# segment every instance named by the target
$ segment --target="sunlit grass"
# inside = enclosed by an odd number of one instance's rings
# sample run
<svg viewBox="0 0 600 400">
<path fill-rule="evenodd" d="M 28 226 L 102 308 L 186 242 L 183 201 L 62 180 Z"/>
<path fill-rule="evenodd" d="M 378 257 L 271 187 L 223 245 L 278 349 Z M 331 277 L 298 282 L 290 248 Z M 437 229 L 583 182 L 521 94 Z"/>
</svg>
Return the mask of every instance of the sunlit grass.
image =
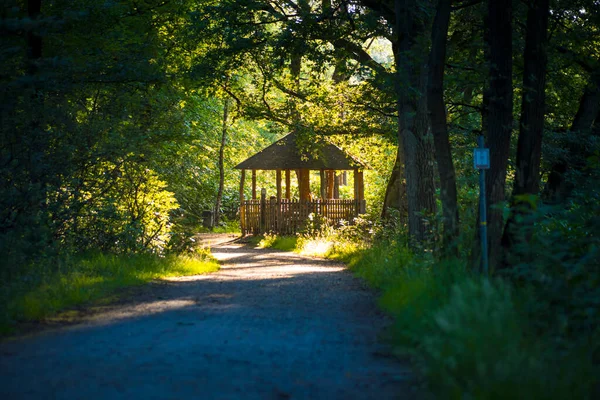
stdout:
<svg viewBox="0 0 600 400">
<path fill-rule="evenodd" d="M 303 255 L 319 257 L 324 257 L 337 260 L 351 264 L 354 256 L 358 254 L 361 247 L 357 244 L 346 241 L 337 241 L 332 238 L 322 237 L 289 236 L 267 235 L 255 237 L 250 240 L 250 243 L 260 248 L 271 248 L 284 251 L 292 251 Z"/>
<path fill-rule="evenodd" d="M 333 247 L 333 242 L 324 238 L 316 238 L 314 239 L 303 239 L 298 243 L 297 250 L 300 254 L 319 257 L 324 257 L 329 254 Z"/>
<path fill-rule="evenodd" d="M 223 222 L 218 226 L 213 227 L 209 228 L 202 226 L 195 227 L 194 230 L 199 233 L 212 233 L 227 234 L 225 233 L 232 234 L 241 235 L 241 230 L 239 221 L 233 220 L 235 221 L 229 221 Z"/>
<path fill-rule="evenodd" d="M 257 247 L 262 248 L 273 248 L 278 250 L 287 251 L 297 251 L 297 238 L 294 236 L 286 236 L 268 235 L 264 235 L 260 240 L 257 245 Z"/>
<path fill-rule="evenodd" d="M 29 275 L 2 284 L 3 293 L 0 308 L 0 333 L 10 331 L 15 324 L 21 321 L 35 321 L 42 320 L 64 309 L 104 298 L 115 292 L 119 288 L 144 284 L 152 280 L 170 277 L 204 274 L 217 271 L 219 266 L 216 260 L 206 254 L 194 257 L 186 256 L 172 256 L 160 257 L 152 255 L 110 255 L 97 253 L 77 257 L 64 263 L 59 270 L 47 276 L 35 276 L 35 268 Z M 41 266 L 38 275 L 43 274 Z"/>
</svg>

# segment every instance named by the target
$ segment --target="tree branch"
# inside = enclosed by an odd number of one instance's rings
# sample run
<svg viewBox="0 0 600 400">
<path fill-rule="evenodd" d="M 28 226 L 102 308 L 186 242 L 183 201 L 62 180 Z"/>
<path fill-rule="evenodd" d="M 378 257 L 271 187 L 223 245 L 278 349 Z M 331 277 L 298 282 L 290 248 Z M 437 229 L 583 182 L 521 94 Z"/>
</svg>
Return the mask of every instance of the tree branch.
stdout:
<svg viewBox="0 0 600 400">
<path fill-rule="evenodd" d="M 462 4 L 457 5 L 452 7 L 451 10 L 451 11 L 455 11 L 473 6 L 479 4 L 483 2 L 483 0 L 475 0 Z"/>
<path fill-rule="evenodd" d="M 360 63 L 367 66 L 379 74 L 388 75 L 389 73 L 385 67 L 375 61 L 363 48 L 358 45 L 351 42 L 345 39 L 335 39 L 332 44 L 336 47 L 343 49 L 350 53 L 353 59 L 354 59 Z"/>
</svg>

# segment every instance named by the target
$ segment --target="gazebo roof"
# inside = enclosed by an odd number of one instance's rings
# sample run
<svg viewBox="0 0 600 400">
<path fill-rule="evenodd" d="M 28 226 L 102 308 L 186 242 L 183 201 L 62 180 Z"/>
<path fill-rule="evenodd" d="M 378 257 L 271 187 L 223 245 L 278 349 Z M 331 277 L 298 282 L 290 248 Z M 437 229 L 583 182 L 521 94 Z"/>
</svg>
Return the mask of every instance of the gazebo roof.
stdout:
<svg viewBox="0 0 600 400">
<path fill-rule="evenodd" d="M 298 150 L 295 133 L 290 133 L 281 139 L 275 142 L 261 151 L 242 162 L 234 168 L 239 169 L 273 170 L 280 169 L 286 170 L 303 169 L 319 170 L 323 169 L 344 170 L 351 170 L 357 168 L 365 169 L 365 165 L 333 144 L 326 142 L 319 147 L 319 154 L 317 158 L 311 154 L 304 155 Z"/>
</svg>

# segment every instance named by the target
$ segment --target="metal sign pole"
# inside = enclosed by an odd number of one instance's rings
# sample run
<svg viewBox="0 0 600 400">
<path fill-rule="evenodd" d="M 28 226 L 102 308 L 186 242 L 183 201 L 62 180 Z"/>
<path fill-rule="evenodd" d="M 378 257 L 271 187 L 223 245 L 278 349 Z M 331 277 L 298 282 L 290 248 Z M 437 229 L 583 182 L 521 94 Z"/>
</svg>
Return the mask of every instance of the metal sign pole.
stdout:
<svg viewBox="0 0 600 400">
<path fill-rule="evenodd" d="M 488 245 L 487 234 L 487 212 L 485 179 L 486 171 L 489 167 L 489 149 L 485 149 L 484 136 L 478 136 L 478 149 L 476 149 L 475 163 L 475 167 L 479 169 L 480 173 L 480 233 L 482 257 L 482 271 L 485 276 L 489 275 Z"/>
</svg>

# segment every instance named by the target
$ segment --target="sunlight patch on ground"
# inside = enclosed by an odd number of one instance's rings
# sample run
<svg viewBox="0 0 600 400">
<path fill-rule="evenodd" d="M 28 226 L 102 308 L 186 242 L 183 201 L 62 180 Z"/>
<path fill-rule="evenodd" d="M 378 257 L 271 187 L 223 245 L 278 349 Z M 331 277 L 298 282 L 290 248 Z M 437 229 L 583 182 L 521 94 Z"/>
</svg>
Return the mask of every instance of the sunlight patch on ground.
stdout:
<svg viewBox="0 0 600 400">
<path fill-rule="evenodd" d="M 248 257 L 251 256 L 251 253 L 230 253 L 214 251 L 213 249 L 212 256 L 218 260 L 224 260 L 222 261 L 228 260 L 232 260 L 238 258 Z"/>
<path fill-rule="evenodd" d="M 331 241 L 323 240 L 310 240 L 305 243 L 301 253 L 305 255 L 320 256 L 324 256 L 331 248 L 333 244 Z"/>
<path fill-rule="evenodd" d="M 179 276 L 173 277 L 167 277 L 160 279 L 162 280 L 172 282 L 188 282 L 202 280 L 207 280 L 211 279 L 211 275 L 209 274 L 202 274 L 200 275 Z"/>
<path fill-rule="evenodd" d="M 284 264 L 278 263 L 271 266 L 258 266 L 255 264 L 249 264 L 245 266 L 237 266 L 233 268 L 224 267 L 218 274 L 219 277 L 235 280 L 236 279 L 242 279 L 246 281 L 259 280 L 288 279 L 302 276 L 319 274 L 324 273 L 328 274 L 340 272 L 344 270 L 345 266 L 335 267 L 327 267 L 313 266 L 306 264 Z"/>
</svg>

